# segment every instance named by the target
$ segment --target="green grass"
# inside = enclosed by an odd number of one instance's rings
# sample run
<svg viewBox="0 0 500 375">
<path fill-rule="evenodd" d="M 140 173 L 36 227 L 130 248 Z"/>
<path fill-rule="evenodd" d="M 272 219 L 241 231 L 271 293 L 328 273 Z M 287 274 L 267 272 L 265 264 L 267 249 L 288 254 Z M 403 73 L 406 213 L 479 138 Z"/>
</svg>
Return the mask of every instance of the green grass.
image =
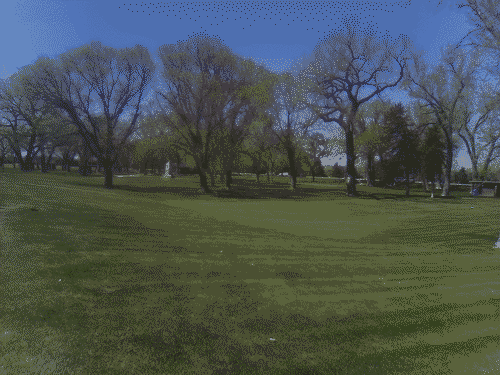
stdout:
<svg viewBox="0 0 500 375">
<path fill-rule="evenodd" d="M 263 175 L 258 185 L 254 178 L 234 177 L 233 193 L 200 194 L 198 177 L 168 180 L 152 177 L 114 178 L 115 190 L 103 189 L 103 180 L 60 171 L 23 173 L 16 169 L 0 170 L 0 261 L 2 265 L 0 292 L 0 374 L 439 374 L 500 372 L 498 323 L 499 319 L 498 281 L 499 249 L 492 249 L 500 232 L 498 220 L 499 200 L 491 198 L 471 198 L 467 191 L 453 191 L 451 199 L 431 198 L 417 186 L 406 199 L 402 188 L 386 189 L 359 186 L 360 198 L 345 197 L 345 184 L 307 183 L 299 178 L 299 188 L 290 192 L 287 178 L 276 177 L 271 185 Z"/>
</svg>

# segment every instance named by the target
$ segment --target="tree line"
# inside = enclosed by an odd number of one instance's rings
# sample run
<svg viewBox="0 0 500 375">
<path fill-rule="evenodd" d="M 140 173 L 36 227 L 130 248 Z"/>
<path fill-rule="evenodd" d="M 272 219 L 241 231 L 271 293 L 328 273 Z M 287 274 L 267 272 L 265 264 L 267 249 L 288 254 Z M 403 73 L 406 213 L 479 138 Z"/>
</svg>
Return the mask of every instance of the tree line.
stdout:
<svg viewBox="0 0 500 375">
<path fill-rule="evenodd" d="M 292 188 L 296 187 L 298 175 L 306 170 L 315 175 L 321 157 L 346 152 L 347 195 L 356 196 L 356 159 L 364 160 L 367 183 L 372 186 L 376 156 L 385 180 L 397 174 L 404 176 L 409 194 L 409 175 L 420 174 L 426 185 L 443 176 L 443 197 L 449 194 L 453 160 L 460 141 L 464 142 L 472 162 L 474 178 L 484 175 L 498 155 L 498 94 L 491 84 L 480 77 L 490 52 L 497 53 L 495 9 L 471 0 L 467 4 L 474 20 L 478 22 L 478 33 L 484 40 L 472 50 L 450 45 L 443 50 L 439 64 L 431 69 L 406 35 L 394 41 L 377 37 L 369 30 L 360 30 L 351 19 L 317 44 L 312 55 L 306 56 L 293 73 L 275 74 L 234 53 L 217 38 L 201 34 L 158 48 L 161 66 L 155 66 L 147 49 L 143 47 L 116 49 L 95 42 L 66 52 L 53 59 L 42 57 L 2 82 L 0 87 L 1 143 L 2 159 L 7 151 L 15 155 L 23 171 L 33 170 L 33 160 L 38 153 L 46 166 L 57 149 L 67 161 L 78 154 L 85 174 L 86 161 L 95 156 L 105 175 L 104 187 L 112 188 L 113 167 L 155 159 L 158 163 L 187 164 L 199 175 L 201 188 L 206 192 L 211 191 L 208 178 L 219 176 L 230 189 L 232 172 L 248 166 L 258 175 L 286 168 L 289 172 Z M 380 95 L 396 88 L 405 91 L 415 99 L 411 106 L 384 101 Z M 327 139 L 314 129 L 337 125 L 343 132 L 343 140 Z M 481 172 L 478 171 L 478 160 L 485 150 L 487 154 Z M 481 118 L 472 125 L 472 114 L 478 112 Z M 483 148 L 477 145 L 477 140 L 487 143 Z"/>
</svg>

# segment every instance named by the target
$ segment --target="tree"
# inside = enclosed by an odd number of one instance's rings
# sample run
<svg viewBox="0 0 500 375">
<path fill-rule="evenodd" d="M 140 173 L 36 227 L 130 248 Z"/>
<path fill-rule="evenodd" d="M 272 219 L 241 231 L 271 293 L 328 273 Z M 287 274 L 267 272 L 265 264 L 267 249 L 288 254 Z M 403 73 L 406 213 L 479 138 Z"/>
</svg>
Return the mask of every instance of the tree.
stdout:
<svg viewBox="0 0 500 375">
<path fill-rule="evenodd" d="M 1 134 L 7 139 L 10 148 L 17 158 L 21 165 L 21 170 L 27 172 L 33 170 L 33 159 L 38 151 L 37 138 L 37 132 L 43 127 L 42 123 L 44 115 L 49 109 L 46 103 L 38 98 L 36 94 L 25 85 L 27 75 L 23 72 L 18 72 L 1 82 L 0 91 L 0 113 L 2 116 L 2 127 Z M 24 160 L 22 156 L 22 148 L 27 152 Z"/>
<path fill-rule="evenodd" d="M 458 107 L 464 119 L 465 125 L 459 129 L 458 134 L 466 146 L 467 151 L 471 160 L 472 170 L 474 180 L 479 178 L 478 164 L 479 159 L 485 150 L 487 150 L 487 156 L 484 162 L 482 173 L 487 172 L 489 164 L 499 156 L 492 153 L 500 148 L 498 141 L 500 137 L 500 128 L 498 125 L 498 119 L 500 107 L 498 102 L 495 98 L 495 94 L 492 94 L 493 90 L 489 84 L 487 88 L 476 92 L 474 98 L 469 95 L 460 99 L 458 103 Z M 476 112 L 480 115 L 473 124 L 471 120 Z M 477 145 L 478 140 L 487 143 L 484 145 Z"/>
<path fill-rule="evenodd" d="M 273 130 L 273 121 L 272 117 L 265 114 L 260 114 L 260 116 L 253 121 L 248 135 L 243 142 L 241 154 L 245 155 L 250 160 L 251 170 L 255 174 L 258 182 L 261 174 L 267 171 L 267 179 L 270 183 L 270 174 L 276 173 L 277 162 L 281 154 L 278 147 L 280 140 Z"/>
<path fill-rule="evenodd" d="M 469 15 L 469 22 L 475 26 L 475 28 L 469 32 L 456 44 L 458 48 L 466 38 L 469 38 L 470 43 L 465 45 L 473 46 L 476 49 L 486 49 L 496 54 L 500 53 L 500 2 L 497 0 L 465 0 L 465 2 L 458 3 L 458 8 L 468 8 L 472 11 Z"/>
<path fill-rule="evenodd" d="M 471 51 L 470 53 L 448 46 L 442 53 L 442 63 L 435 68 L 430 74 L 426 64 L 418 57 L 414 57 L 414 69 L 412 73 L 407 75 L 402 87 L 407 88 L 411 97 L 421 99 L 432 112 L 437 124 L 441 127 L 445 138 L 446 150 L 446 157 L 444 173 L 445 178 L 442 195 L 449 196 L 454 145 L 453 137 L 465 123 L 465 118 L 457 103 L 462 97 L 466 97 L 474 88 L 474 75 L 477 71 L 482 55 L 480 51 Z"/>
<path fill-rule="evenodd" d="M 189 155 L 193 157 L 199 172 L 201 188 L 205 192 L 210 192 L 207 179 L 207 172 L 217 167 L 217 157 L 223 165 L 218 169 L 229 171 L 235 154 L 248 125 L 255 114 L 255 110 L 249 109 L 255 102 L 250 89 L 257 81 L 249 72 L 257 71 L 232 53 L 230 49 L 215 38 L 202 36 L 189 38 L 186 42 L 179 42 L 175 45 L 160 46 L 159 53 L 165 72 L 163 77 L 169 88 L 166 93 L 157 90 L 157 95 L 165 104 L 164 109 L 159 99 L 158 103 L 164 116 L 166 126 L 170 128 L 179 135 L 178 145 Z"/>
<path fill-rule="evenodd" d="M 336 162 L 333 167 L 333 168 L 328 170 L 326 174 L 330 177 L 339 178 L 344 178 L 345 176 L 345 167 L 342 167 L 338 165 L 338 162 Z"/>
<path fill-rule="evenodd" d="M 287 72 L 279 76 L 279 80 L 275 86 L 275 94 L 273 100 L 269 102 L 267 112 L 273 119 L 274 124 L 273 129 L 274 133 L 279 140 L 279 144 L 287 156 L 290 179 L 292 189 L 296 189 L 297 177 L 299 173 L 299 160 L 300 152 L 305 146 L 308 130 L 317 122 L 318 116 L 309 107 L 306 96 L 307 88 L 302 81 L 302 78 L 291 76 L 293 75 Z"/>
<path fill-rule="evenodd" d="M 313 183 L 315 180 L 315 176 L 324 175 L 324 171 L 322 168 L 320 158 L 330 156 L 332 155 L 332 150 L 327 139 L 325 139 L 324 135 L 317 132 L 312 134 L 308 137 L 306 146 L 305 150 L 309 157 L 312 179 Z"/>
<path fill-rule="evenodd" d="M 105 175 L 104 186 L 110 190 L 113 186 L 113 167 L 122 148 L 135 129 L 145 91 L 152 78 L 155 67 L 146 48 L 138 45 L 133 48 L 116 49 L 104 46 L 98 42 L 93 42 L 89 45 L 85 45 L 62 54 L 55 60 L 40 58 L 26 70 L 30 77 L 25 84 L 43 100 L 66 114 L 76 127 L 83 141 L 84 152 L 96 157 L 104 169 Z M 102 130 L 96 112 L 91 110 L 98 106 L 105 119 L 105 126 Z M 120 119 L 127 120 L 128 126 L 119 133 L 115 131 Z"/>
<path fill-rule="evenodd" d="M 468 184 L 469 182 L 468 174 L 467 173 L 464 167 L 463 167 L 457 172 L 456 172 L 454 177 L 455 183 L 464 184 Z"/>
<path fill-rule="evenodd" d="M 446 145 L 443 139 L 442 129 L 437 123 L 428 128 L 421 148 L 421 152 L 424 175 L 427 180 L 432 182 L 432 188 L 431 197 L 433 199 L 435 183 L 438 175 L 441 175 L 443 166 L 446 160 Z"/>
<path fill-rule="evenodd" d="M 216 152 L 211 155 L 217 155 L 220 161 L 217 166 L 221 172 L 221 178 L 225 177 L 226 187 L 229 190 L 231 182 L 231 174 L 236 156 L 242 149 L 244 139 L 249 136 L 251 125 L 254 119 L 261 118 L 264 113 L 262 109 L 267 106 L 271 99 L 273 89 L 277 80 L 277 75 L 266 72 L 263 68 L 257 66 L 252 62 L 243 60 L 239 60 L 239 64 L 241 64 L 240 73 L 242 79 L 238 88 L 238 94 L 233 96 L 229 97 L 229 105 L 226 104 L 224 111 L 219 114 L 226 119 L 219 130 L 216 144 L 219 146 Z"/>
<path fill-rule="evenodd" d="M 377 154 L 382 161 L 384 154 L 390 149 L 391 136 L 383 126 L 383 117 L 390 108 L 390 104 L 380 100 L 376 100 L 368 103 L 358 111 L 355 121 L 354 134 L 355 138 L 354 143 L 355 152 L 366 160 L 366 177 L 368 186 L 373 186 L 375 174 L 374 163 L 374 158 Z"/>
<path fill-rule="evenodd" d="M 385 118 L 386 127 L 387 126 L 391 128 L 391 136 L 393 144 L 390 151 L 395 162 L 394 167 L 402 167 L 405 179 L 406 195 L 408 198 L 410 189 L 410 184 L 409 180 L 410 174 L 417 172 L 420 168 L 420 156 L 418 140 L 418 135 L 416 131 L 410 128 L 409 121 L 405 115 L 405 111 L 401 103 L 399 103 L 391 108 Z"/>
<path fill-rule="evenodd" d="M 315 79 L 314 92 L 318 99 L 325 99 L 323 107 L 315 106 L 315 111 L 324 122 L 335 122 L 342 127 L 345 133 L 345 144 L 347 159 L 347 172 L 348 176 L 347 195 L 352 196 L 357 195 L 356 190 L 355 152 L 353 138 L 354 121 L 358 111 L 362 105 L 389 88 L 397 86 L 403 78 L 409 56 L 406 51 L 411 43 L 406 36 L 393 44 L 383 39 L 378 41 L 371 31 L 357 32 L 351 26 L 352 21 L 345 21 L 345 31 L 339 31 L 332 34 L 315 47 L 315 59 L 305 70 L 302 74 L 310 79 Z M 373 92 L 362 99 L 358 97 L 362 88 L 373 87 Z M 396 63 L 399 77 L 393 82 L 389 83 L 394 77 L 394 63 Z M 336 113 L 337 117 L 329 117 Z M 384 78 L 383 73 L 387 73 Z"/>
</svg>

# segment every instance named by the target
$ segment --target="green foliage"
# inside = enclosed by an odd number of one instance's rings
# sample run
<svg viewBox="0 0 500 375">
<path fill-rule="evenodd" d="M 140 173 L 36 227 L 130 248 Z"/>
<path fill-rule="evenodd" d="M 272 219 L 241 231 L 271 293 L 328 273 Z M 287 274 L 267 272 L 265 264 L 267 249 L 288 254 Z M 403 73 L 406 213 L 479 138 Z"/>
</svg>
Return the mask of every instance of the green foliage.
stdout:
<svg viewBox="0 0 500 375">
<path fill-rule="evenodd" d="M 459 171 L 454 173 L 454 177 L 453 178 L 455 183 L 465 184 L 469 183 L 469 179 L 468 174 L 463 166 Z"/>
<path fill-rule="evenodd" d="M 442 131 L 437 124 L 435 124 L 428 128 L 420 149 L 422 157 L 422 170 L 427 180 L 431 181 L 435 181 L 437 175 L 441 174 L 443 169 L 445 158 L 445 149 L 446 147 L 443 138 Z"/>
<path fill-rule="evenodd" d="M 337 165 L 339 164 L 337 163 L 336 162 L 332 168 L 327 170 L 327 175 L 328 177 L 343 178 L 345 177 L 345 167 Z"/>
</svg>

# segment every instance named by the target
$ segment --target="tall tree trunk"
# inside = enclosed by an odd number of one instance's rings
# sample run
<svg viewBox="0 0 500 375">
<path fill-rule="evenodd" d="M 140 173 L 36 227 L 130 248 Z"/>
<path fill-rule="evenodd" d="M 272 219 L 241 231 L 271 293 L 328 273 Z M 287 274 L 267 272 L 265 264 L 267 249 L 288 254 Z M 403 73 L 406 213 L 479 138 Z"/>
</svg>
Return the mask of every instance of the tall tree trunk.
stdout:
<svg viewBox="0 0 500 375">
<path fill-rule="evenodd" d="M 372 153 L 368 153 L 367 156 L 367 171 L 366 175 L 367 181 L 367 186 L 372 187 L 373 187 L 373 155 Z"/>
<path fill-rule="evenodd" d="M 347 195 L 351 197 L 357 196 L 356 185 L 355 157 L 354 153 L 353 132 L 350 128 L 346 133 L 346 155 L 347 159 L 346 164 L 347 168 Z"/>
<path fill-rule="evenodd" d="M 230 170 L 226 171 L 226 179 L 225 177 L 226 186 L 227 190 L 230 190 L 232 182 L 232 172 L 233 171 Z"/>
<path fill-rule="evenodd" d="M 427 179 L 424 175 L 423 180 L 424 193 L 425 192 L 429 192 L 429 184 Z"/>
<path fill-rule="evenodd" d="M 453 151 L 451 141 L 447 145 L 445 162 L 444 175 L 444 184 L 442 192 L 442 196 L 444 197 L 448 197 L 450 192 L 451 177 L 451 173 L 453 156 Z"/>
<path fill-rule="evenodd" d="M 405 170 L 405 196 L 408 197 L 410 196 L 410 187 L 409 174 L 407 170 Z"/>
<path fill-rule="evenodd" d="M 47 159 L 46 161 L 45 150 L 45 146 L 42 146 L 41 149 L 41 155 L 40 159 L 41 163 L 41 171 L 42 173 L 46 173 L 48 172 Z"/>
<path fill-rule="evenodd" d="M 112 162 L 106 161 L 104 164 L 105 184 L 104 184 L 106 189 L 113 189 L 113 166 Z"/>
<path fill-rule="evenodd" d="M 28 152 L 23 160 L 22 156 L 18 157 L 18 159 L 20 162 L 20 167 L 21 171 L 26 172 L 30 172 L 34 170 L 34 167 L 33 156 L 29 153 Z"/>
<path fill-rule="evenodd" d="M 201 188 L 204 193 L 211 193 L 211 190 L 208 185 L 208 181 L 207 177 L 206 170 L 200 168 L 199 171 L 200 182 Z"/>
<path fill-rule="evenodd" d="M 291 185 L 292 190 L 296 190 L 297 178 L 297 173 L 295 161 L 295 150 L 293 147 L 293 145 L 289 144 L 286 148 L 289 164 L 290 167 L 289 172 L 289 177 Z"/>
</svg>

